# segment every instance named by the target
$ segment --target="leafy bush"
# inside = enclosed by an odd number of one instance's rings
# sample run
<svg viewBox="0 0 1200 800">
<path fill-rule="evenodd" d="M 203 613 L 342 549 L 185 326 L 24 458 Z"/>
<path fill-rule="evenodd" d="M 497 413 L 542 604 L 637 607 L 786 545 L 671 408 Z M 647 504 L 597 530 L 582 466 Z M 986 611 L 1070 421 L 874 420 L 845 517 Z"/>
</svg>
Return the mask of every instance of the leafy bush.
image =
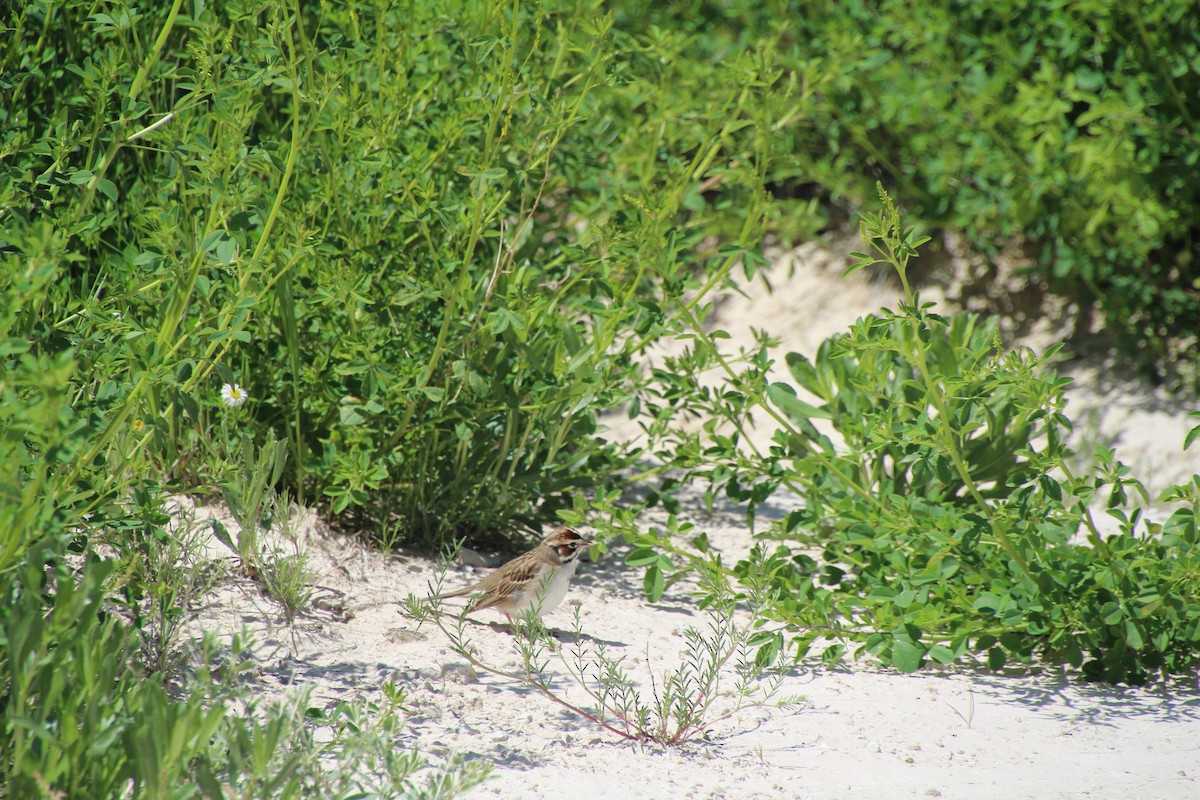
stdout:
<svg viewBox="0 0 1200 800">
<path fill-rule="evenodd" d="M 689 266 L 724 266 L 758 256 L 737 243 L 758 243 L 762 201 L 753 197 L 759 179 L 749 164 L 733 169 L 718 160 L 749 137 L 737 130 L 748 125 L 766 148 L 765 122 L 752 119 L 744 87 L 762 84 L 760 64 L 742 63 L 743 84 L 709 88 L 699 76 L 670 73 L 694 117 L 666 135 L 645 136 L 675 114 L 664 88 L 668 77 L 634 71 L 675 41 L 630 42 L 611 30 L 611 20 L 566 8 L 517 5 L 510 13 L 495 9 L 448 13 L 433 6 L 376 13 L 366 7 L 325 14 L 313 23 L 316 80 L 324 82 L 319 118 L 300 155 L 300 171 L 322 178 L 296 187 L 305 229 L 321 231 L 316 257 L 298 262 L 286 281 L 288 300 L 279 307 L 297 320 L 297 354 L 256 338 L 249 348 L 275 384 L 256 387 L 302 435 L 296 442 L 307 474 L 332 501 L 332 511 L 363 508 L 389 541 L 441 542 L 454 533 L 475 536 L 550 517 L 575 492 L 623 467 L 626 457 L 596 435 L 596 411 L 622 403 L 633 380 L 635 355 L 662 323 L 653 295 L 677 296 L 690 280 Z M 717 254 L 692 254 L 694 245 L 744 208 L 712 211 L 694 193 L 715 172 L 728 184 L 728 198 L 750 195 L 733 248 Z M 695 229 L 680 236 L 670 229 L 684 220 Z"/>
<path fill-rule="evenodd" d="M 708 410 L 714 439 L 659 451 L 754 508 L 781 485 L 803 490 L 810 502 L 774 532 L 818 551 L 759 553 L 736 568 L 746 582 L 777 593 L 768 611 L 807 647 L 818 634 L 839 636 L 904 669 L 981 650 L 994 662 L 1043 654 L 1116 680 L 1191 666 L 1196 643 L 1196 485 L 1177 488 L 1178 513 L 1143 536 L 1136 513 L 1106 540 L 1085 510 L 1095 492 L 1111 489 L 1117 516 L 1132 482 L 1110 458 L 1101 473 L 1076 479 L 1062 466 L 1060 386 L 1041 377 L 1036 358 L 995 356 L 987 322 L 936 318 L 912 296 L 899 313 L 868 321 L 793 374 L 822 404 L 811 407 L 782 385 L 765 394 L 766 344 L 722 364 L 736 388 L 706 394 L 685 385 L 689 369 L 720 355 L 700 324 L 711 288 L 762 265 L 763 231 L 805 238 L 830 216 L 817 200 L 862 196 L 870 172 L 884 171 L 923 216 L 990 238 L 1022 234 L 1054 256 L 1042 267 L 1069 286 L 1088 285 L 1112 319 L 1155 348 L 1196 321 L 1192 185 L 1195 22 L 1182 5 L 1072 14 L 1040 9 L 1009 25 L 1007 6 L 980 6 L 953 25 L 942 8 L 860 4 L 808 9 L 615 3 L 609 16 L 581 3 L 437 4 L 110 3 L 64 0 L 15 6 L 0 56 L 0 509 L 0 771 L 10 795 L 275 796 L 420 793 L 407 782 L 420 759 L 395 750 L 396 708 L 256 708 L 262 716 L 220 718 L 227 699 L 203 684 L 172 698 L 141 652 L 159 624 L 155 669 L 169 666 L 170 622 L 189 577 L 157 568 L 165 491 L 223 492 L 247 519 L 259 519 L 274 488 L 360 516 L 385 543 L 437 544 L 452 536 L 503 533 L 587 506 L 579 490 L 596 487 L 603 504 L 634 455 L 603 440 L 595 413 L 631 400 L 653 414 L 658 436 L 676 413 Z M 699 342 L 657 398 L 635 368 L 644 346 L 686 324 Z M 761 459 L 715 428 L 753 403 L 790 422 L 791 432 Z M 691 552 L 654 539 L 636 549 L 651 596 L 663 593 L 680 559 L 708 557 L 702 536 Z M 449 764 L 427 793 L 466 789 L 480 775 Z M 275 565 L 293 605 L 304 599 L 299 561 Z M 247 386 L 251 401 L 235 415 L 221 405 L 221 384 Z M 844 451 L 810 421 L 836 422 Z M 330 746 L 316 745 L 313 724 L 331 725 Z M 782 635 L 763 629 L 763 652 L 782 647 Z M 1081 519 L 1093 546 L 1071 543 Z"/>
<path fill-rule="evenodd" d="M 798 658 L 819 642 L 827 659 L 841 658 L 847 643 L 905 672 L 981 653 L 994 669 L 1012 660 L 1067 662 L 1095 679 L 1141 682 L 1158 673 L 1191 672 L 1200 660 L 1200 599 L 1193 579 L 1200 567 L 1200 478 L 1170 491 L 1162 499 L 1178 506 L 1164 523 L 1146 521 L 1131 506 L 1131 494 L 1145 491 L 1108 450 L 1099 451 L 1093 473 L 1075 476 L 1064 441 L 1071 424 L 1063 412 L 1064 385 L 1032 351 L 1004 352 L 994 326 L 969 314 L 948 320 L 931 312 L 908 286 L 908 262 L 925 239 L 904 228 L 885 195 L 885 212 L 864 217 L 864 237 L 876 251 L 853 268 L 884 262 L 896 270 L 906 291 L 898 311 L 867 317 L 821 345 L 814 361 L 792 353 L 786 359 L 795 384 L 765 382 L 770 360 L 763 349 L 736 371 L 699 327 L 697 349 L 674 363 L 651 405 L 667 420 L 674 414 L 661 398 L 702 396 L 712 416 L 743 430 L 750 410 L 770 412 L 782 424 L 769 453 L 747 453 L 735 435 L 700 434 L 681 441 L 660 440 L 659 455 L 677 454 L 666 464 L 686 470 L 676 481 L 707 480 L 711 489 L 754 507 L 784 485 L 802 499 L 802 506 L 771 526 L 768 540 L 731 572 L 749 587 L 773 586 L 775 596 L 759 610 L 763 619 L 785 623 L 757 639 L 767 659 L 789 644 Z M 629 562 L 647 566 L 647 586 L 658 588 L 707 556 L 703 538 L 686 547 L 642 535 Z M 698 387 L 698 370 L 721 364 L 731 378 L 717 400 Z M 1119 529 L 1104 535 L 1092 508 L 1100 501 Z"/>
<path fill-rule="evenodd" d="M 5 649 L 0 657 L 1 770 L 15 795 L 219 796 L 229 788 L 258 796 L 337 795 L 373 783 L 354 774 L 325 775 L 320 761 L 332 754 L 377 782 L 379 793 L 416 794 L 405 781 L 420 759 L 394 751 L 392 709 L 334 710 L 335 748 L 314 745 L 311 716 L 281 707 L 214 725 L 224 706 L 201 685 L 174 699 L 163 690 L 163 670 L 169 669 L 181 605 L 203 583 L 167 563 L 166 491 L 222 492 L 251 523 L 269 513 L 274 489 L 327 499 L 331 511 L 360 513 L 386 542 L 434 543 L 452 534 L 506 533 L 549 516 L 576 491 L 612 476 L 630 457 L 597 437 L 596 412 L 625 398 L 637 353 L 666 327 L 656 296 L 702 295 L 739 263 L 753 271 L 769 202 L 761 189 L 761 162 L 773 152 L 766 43 L 727 64 L 690 65 L 685 38 L 613 31 L 611 21 L 570 4 L 401 8 L 394 4 L 106 4 L 62 0 L 15 7 L 0 54 L 0 360 L 0 462 L 0 588 Z M 451 794 L 477 781 L 478 773 L 450 765 L 428 792 Z M 262 564 L 286 581 L 276 592 L 302 602 L 299 562 Z M 221 384 L 247 386 L 251 401 L 237 412 L 222 406 Z M 355 738 L 362 715 L 371 716 L 376 739 Z M 255 559 L 252 524 L 238 552 Z"/>
<path fill-rule="evenodd" d="M 368 787 L 383 797 L 449 797 L 468 789 L 486 777 L 486 770 L 451 760 L 422 783 L 413 776 L 427 765 L 418 754 L 395 747 L 405 720 L 394 701 L 387 709 L 360 703 L 341 703 L 327 711 L 292 702 L 261 703 L 248 694 L 222 688 L 206 663 L 198 666 L 201 677 L 180 699 L 169 695 L 163 674 L 144 675 L 136 658 L 137 638 L 108 606 L 107 587 L 116 562 L 91 560 L 77 572 L 53 556 L 52 540 L 44 539 L 21 567 L 0 617 L 0 713 L 4 734 L 0 739 L 0 777 L 10 797 L 108 798 L 122 797 L 173 798 L 246 796 L 276 798 L 359 796 Z M 244 714 L 231 711 L 234 700 L 249 704 Z M 237 686 L 237 674 L 225 677 L 225 686 Z M 313 729 L 328 728 L 328 737 Z"/>
<path fill-rule="evenodd" d="M 225 712 L 222 704 L 209 705 L 198 695 L 177 703 L 169 698 L 161 682 L 143 680 L 129 651 L 135 645 L 118 616 L 104 612 L 105 584 L 114 564 L 91 561 L 78 576 L 60 567 L 53 585 L 43 588 L 46 552 L 24 563 L 13 595 L 6 598 L 0 673 L 5 679 L 4 744 L 0 749 L 0 764 L 6 788 L 13 796 L 34 797 L 63 792 L 65 797 L 116 797 L 132 786 L 139 796 L 164 796 L 188 773 L 192 760 L 205 751 Z M 50 592 L 49 608 L 43 611 L 43 592 Z"/>
<path fill-rule="evenodd" d="M 198 576 L 172 560 L 159 486 L 134 474 L 145 465 L 144 454 L 109 445 L 98 415 L 75 412 L 71 405 L 79 379 L 73 352 L 37 353 L 23 337 L 44 298 L 34 270 L 9 274 L 0 308 L 0 343 L 10 360 L 0 376 L 0 455 L 7 477 L 0 485 L 0 700 L 0 783 L 10 797 L 225 797 L 232 793 L 259 797 L 348 796 L 371 786 L 383 796 L 446 797 L 464 791 L 484 776 L 478 769 L 450 762 L 424 783 L 412 779 L 425 760 L 393 746 L 404 720 L 394 709 L 336 708 L 333 721 L 314 710 L 289 706 L 254 706 L 243 716 L 230 710 L 243 701 L 236 674 L 218 678 L 206 657 L 193 665 L 198 678 L 178 694 L 167 690 L 173 678 L 161 669 L 174 660 L 162 651 L 173 639 L 167 628 L 181 615 Z M 350 711 L 373 719 L 348 729 L 339 720 Z M 321 738 L 312 728 L 327 723 L 333 737 Z M 113 557 L 95 555 L 102 542 Z"/>
<path fill-rule="evenodd" d="M 451 535 L 505 533 L 550 517 L 571 493 L 614 474 L 629 457 L 596 435 L 595 413 L 626 399 L 638 351 L 664 329 L 656 297 L 715 286 L 736 262 L 754 270 L 768 201 L 761 189 L 761 166 L 772 154 L 770 41 L 725 65 L 684 61 L 688 41 L 659 31 L 644 37 L 612 30 L 612 19 L 563 6 L 404 8 L 368 3 L 306 8 L 296 16 L 269 3 L 135 9 L 119 4 L 97 15 L 89 4 L 67 2 L 22 8 L 8 52 L 4 199 L 11 208 L 3 256 L 10 267 L 31 259 L 45 265 L 47 294 L 29 334 L 31 346 L 50 353 L 72 348 L 79 363 L 80 403 L 114 442 L 145 450 L 162 474 L 198 491 L 211 490 L 243 432 L 217 431 L 221 383 L 245 385 L 251 398 L 246 431 L 260 444 L 271 429 L 291 445 L 286 480 L 299 499 L 324 497 L 332 513 L 355 512 L 384 540 L 437 544 Z"/>
<path fill-rule="evenodd" d="M 990 255 L 1014 239 L 1027 241 L 1038 276 L 1055 289 L 1099 307 L 1110 328 L 1141 362 L 1167 368 L 1173 361 L 1192 362 L 1183 387 L 1195 390 L 1195 332 L 1200 326 L 1200 258 L 1196 222 L 1200 217 L 1200 184 L 1196 177 L 1198 120 L 1200 116 L 1200 18 L 1187 0 L 1154 3 L 1031 3 L 970 0 L 950 4 L 883 0 L 853 0 L 839 3 L 624 3 L 618 17 L 692 35 L 695 58 L 719 58 L 765 35 L 781 38 L 771 63 L 799 86 L 794 113 L 777 135 L 788 140 L 764 177 L 777 198 L 824 197 L 853 205 L 870 204 L 877 178 L 922 221 L 961 230 L 973 246 Z"/>
</svg>

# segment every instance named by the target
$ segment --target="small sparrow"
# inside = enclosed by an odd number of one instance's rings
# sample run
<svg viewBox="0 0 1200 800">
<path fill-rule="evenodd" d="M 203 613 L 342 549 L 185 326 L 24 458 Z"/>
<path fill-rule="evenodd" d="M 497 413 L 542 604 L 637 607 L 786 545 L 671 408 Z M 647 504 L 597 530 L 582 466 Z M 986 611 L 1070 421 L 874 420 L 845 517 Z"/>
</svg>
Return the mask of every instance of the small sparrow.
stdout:
<svg viewBox="0 0 1200 800">
<path fill-rule="evenodd" d="M 535 547 L 498 568 L 476 583 L 463 589 L 439 595 L 434 600 L 480 594 L 468 607 L 468 611 L 495 608 L 504 613 L 510 624 L 514 617 L 533 607 L 539 617 L 557 607 L 565 597 L 569 583 L 576 570 L 581 553 L 594 543 L 571 528 L 563 526 L 548 535 Z"/>
</svg>

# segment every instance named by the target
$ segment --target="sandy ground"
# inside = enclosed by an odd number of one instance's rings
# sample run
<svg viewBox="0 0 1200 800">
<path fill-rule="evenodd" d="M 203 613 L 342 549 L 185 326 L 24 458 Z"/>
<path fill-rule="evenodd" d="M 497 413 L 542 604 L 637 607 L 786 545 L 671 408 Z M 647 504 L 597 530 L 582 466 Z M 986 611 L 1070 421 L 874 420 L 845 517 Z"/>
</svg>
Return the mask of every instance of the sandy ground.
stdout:
<svg viewBox="0 0 1200 800">
<path fill-rule="evenodd" d="M 409 593 L 424 595 L 437 567 L 428 559 L 370 552 L 351 539 L 330 535 L 310 512 L 299 527 L 317 573 L 317 605 L 289 628 L 272 605 L 247 584 L 224 583 L 194 626 L 229 633 L 248 627 L 257 637 L 263 687 L 271 691 L 312 690 L 314 704 L 353 697 L 379 699 L 381 682 L 395 679 L 404 686 L 412 713 L 408 745 L 438 758 L 456 753 L 494 765 L 493 777 L 467 795 L 473 798 L 785 798 L 928 797 L 961 798 L 1200 798 L 1200 695 L 1194 682 L 1144 689 L 1092 685 L 1057 670 L 999 674 L 967 668 L 903 675 L 859 663 L 836 669 L 809 666 L 786 676 L 782 691 L 805 699 L 792 709 L 752 708 L 712 726 L 705 740 L 673 749 L 624 741 L 510 680 L 467 669 L 440 629 L 404 618 L 399 603 Z M 679 663 L 683 629 L 708 623 L 682 586 L 653 605 L 642 596 L 640 569 L 624 568 L 619 547 L 600 562 L 583 564 L 565 604 L 546 618 L 550 627 L 569 630 L 577 603 L 588 642 L 606 644 L 649 693 L 652 677 Z M 864 275 L 838 282 L 847 242 L 828 249 L 801 247 L 790 274 L 772 273 L 773 295 L 760 284 L 721 303 L 716 322 L 736 338 L 747 338 L 749 325 L 771 324 L 788 349 L 812 353 L 821 339 L 896 298 L 894 287 Z M 1193 473 L 1196 461 L 1181 449 L 1188 411 L 1134 382 L 1115 379 L 1102 363 L 1068 363 L 1077 380 L 1067 412 L 1078 421 L 1077 434 L 1114 447 L 1156 490 Z M 499 617 L 482 611 L 467 632 L 482 658 L 504 668 L 516 668 L 519 659 L 511 635 L 488 624 Z M 736 513 L 707 516 L 699 506 L 684 510 L 723 552 L 744 553 L 752 541 Z M 446 585 L 460 586 L 482 574 L 454 566 Z M 565 697 L 579 697 L 552 661 Z M 189 514 L 201 519 L 222 510 L 200 507 Z"/>
</svg>

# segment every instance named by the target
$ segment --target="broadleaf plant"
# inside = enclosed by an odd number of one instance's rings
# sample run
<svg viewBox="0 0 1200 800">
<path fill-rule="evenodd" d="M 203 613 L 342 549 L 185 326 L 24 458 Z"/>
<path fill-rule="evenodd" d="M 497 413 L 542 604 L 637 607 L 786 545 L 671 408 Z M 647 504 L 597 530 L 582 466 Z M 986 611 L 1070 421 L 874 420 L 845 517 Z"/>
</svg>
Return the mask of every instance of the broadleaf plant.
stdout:
<svg viewBox="0 0 1200 800">
<path fill-rule="evenodd" d="M 862 233 L 873 254 L 861 256 L 851 270 L 882 264 L 895 270 L 904 292 L 896 311 L 883 309 L 823 343 L 812 360 L 794 352 L 785 359 L 793 381 L 768 383 L 769 347 L 727 359 L 716 346 L 717 338 L 695 325 L 695 349 L 675 360 L 642 404 L 657 416 L 647 426 L 672 477 L 661 493 L 700 480 L 709 492 L 745 504 L 749 517 L 768 496 L 795 507 L 761 534 L 763 541 L 729 572 L 746 586 L 771 585 L 771 600 L 758 608 L 761 647 L 803 658 L 816 647 L 825 659 L 838 660 L 850 650 L 905 671 L 977 657 L 993 668 L 1037 660 L 1070 664 L 1091 678 L 1135 682 L 1195 668 L 1200 652 L 1200 548 L 1200 479 L 1173 489 L 1160 499 L 1178 505 L 1164 525 L 1144 518 L 1134 503 L 1145 500 L 1145 490 L 1110 451 L 1099 451 L 1090 474 L 1076 475 L 1071 468 L 1064 390 L 1068 382 L 1047 366 L 1057 351 L 1006 350 L 994 321 L 971 314 L 940 316 L 911 289 L 907 269 L 923 239 L 907 227 L 881 187 L 882 211 L 862 216 Z M 769 452 L 758 452 L 742 438 L 753 412 L 772 417 L 779 425 Z M 683 408 L 713 417 L 699 433 L 685 434 L 668 422 Z M 712 366 L 724 372 L 727 382 L 721 389 L 705 388 L 699 375 Z M 680 573 L 704 555 L 672 544 Z M 633 537 L 638 548 L 655 547 L 653 538 Z M 644 548 L 637 562 L 652 564 Z"/>
</svg>

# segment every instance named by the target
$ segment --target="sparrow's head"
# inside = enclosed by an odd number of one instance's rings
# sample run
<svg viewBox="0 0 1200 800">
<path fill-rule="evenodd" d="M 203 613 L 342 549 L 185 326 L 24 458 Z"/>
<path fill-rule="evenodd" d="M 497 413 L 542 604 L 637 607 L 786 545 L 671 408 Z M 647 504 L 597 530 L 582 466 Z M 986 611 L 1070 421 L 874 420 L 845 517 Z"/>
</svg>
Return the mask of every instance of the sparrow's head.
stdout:
<svg viewBox="0 0 1200 800">
<path fill-rule="evenodd" d="M 585 538 L 572 528 L 564 526 L 557 529 L 542 540 L 540 547 L 549 552 L 552 558 L 563 564 L 569 564 L 576 560 L 582 552 L 594 543 L 590 540 Z"/>
</svg>

